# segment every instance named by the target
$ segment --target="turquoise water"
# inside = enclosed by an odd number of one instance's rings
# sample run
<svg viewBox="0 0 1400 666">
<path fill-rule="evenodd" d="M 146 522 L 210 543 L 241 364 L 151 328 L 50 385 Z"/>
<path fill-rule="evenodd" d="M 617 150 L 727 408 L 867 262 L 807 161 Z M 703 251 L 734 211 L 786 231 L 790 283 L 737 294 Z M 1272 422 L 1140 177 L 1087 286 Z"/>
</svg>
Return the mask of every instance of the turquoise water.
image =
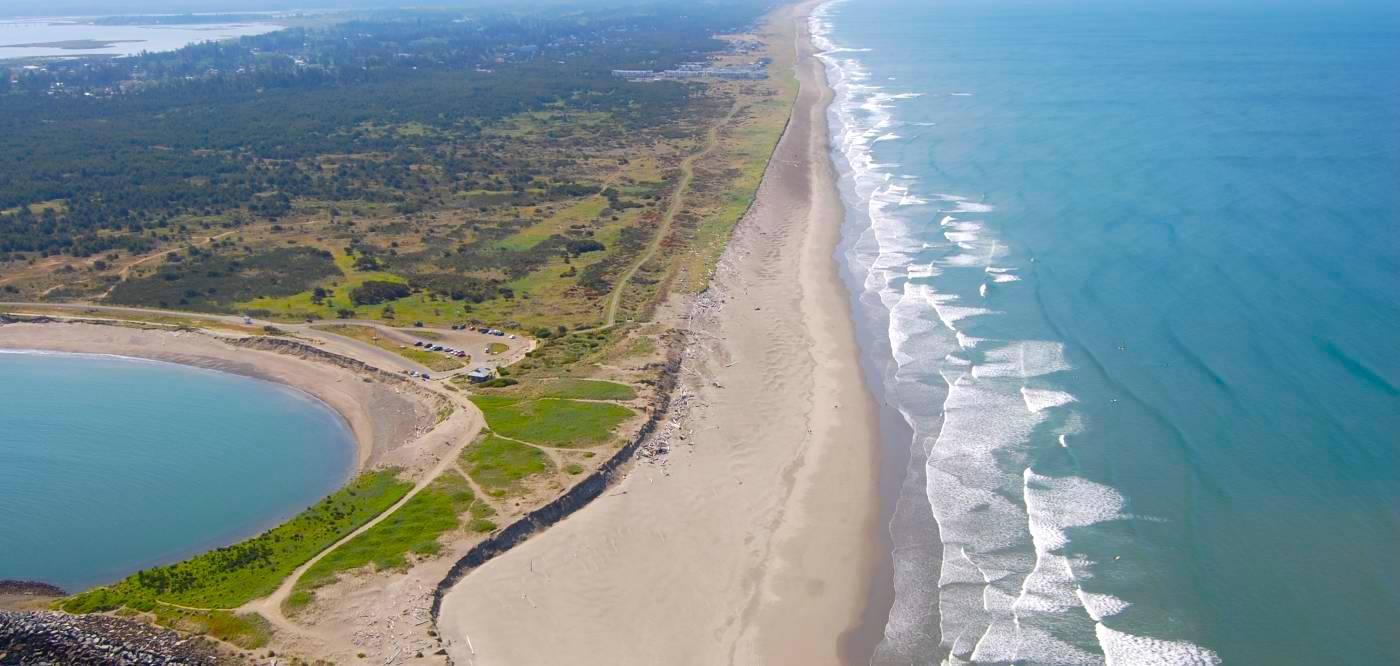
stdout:
<svg viewBox="0 0 1400 666">
<path fill-rule="evenodd" d="M 322 402 L 284 386 L 235 375 L 166 363 L 95 355 L 0 353 L 0 560 L 0 579 L 40 580 L 74 591 L 115 580 L 140 568 L 170 562 L 256 534 L 303 509 L 337 488 L 352 470 L 354 450 L 353 436 L 342 418 Z"/>
<path fill-rule="evenodd" d="M 843 253 L 870 357 L 913 435 L 900 444 L 913 452 L 893 520 L 895 596 L 877 663 L 1158 664 L 1400 664 L 1400 476 L 1395 452 L 1400 440 L 1400 267 L 1400 12 L 1387 4 L 1354 2 L 1157 3 L 849 0 L 825 6 L 815 22 L 838 98 L 829 113 L 848 216 Z"/>
</svg>

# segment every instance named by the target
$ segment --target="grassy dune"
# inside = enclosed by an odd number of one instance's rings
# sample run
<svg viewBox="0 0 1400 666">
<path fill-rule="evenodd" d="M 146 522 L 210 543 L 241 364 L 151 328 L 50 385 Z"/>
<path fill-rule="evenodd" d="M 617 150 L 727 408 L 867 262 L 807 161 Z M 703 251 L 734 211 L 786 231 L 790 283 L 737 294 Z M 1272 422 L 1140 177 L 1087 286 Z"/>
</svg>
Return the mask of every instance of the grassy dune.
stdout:
<svg viewBox="0 0 1400 666">
<path fill-rule="evenodd" d="M 98 588 L 68 598 L 61 605 L 63 610 L 74 613 L 100 612 L 125 607 L 145 611 L 154 610 L 160 602 L 207 609 L 228 609 L 269 594 L 296 568 L 330 545 L 384 511 L 412 488 L 412 483 L 399 480 L 394 469 L 363 474 L 345 487 L 280 526 L 248 540 L 203 554 L 175 564 L 140 571 L 110 586 Z"/>
<path fill-rule="evenodd" d="M 376 571 L 405 569 L 410 563 L 409 555 L 436 555 L 441 549 L 439 537 L 462 526 L 462 515 L 470 512 L 473 517 L 494 515 L 494 510 L 478 501 L 465 479 L 453 470 L 440 476 L 386 519 L 332 551 L 309 568 L 297 583 L 286 607 L 294 611 L 313 601 L 315 589 L 335 582 L 342 573 L 372 565 Z"/>
</svg>

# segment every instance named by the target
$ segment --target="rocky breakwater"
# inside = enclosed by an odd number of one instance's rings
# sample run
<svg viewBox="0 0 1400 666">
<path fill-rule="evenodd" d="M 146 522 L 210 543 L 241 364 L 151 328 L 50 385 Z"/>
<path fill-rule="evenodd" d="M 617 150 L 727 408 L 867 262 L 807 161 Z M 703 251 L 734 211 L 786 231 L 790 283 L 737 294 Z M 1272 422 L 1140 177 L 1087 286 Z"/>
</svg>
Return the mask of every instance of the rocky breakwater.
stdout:
<svg viewBox="0 0 1400 666">
<path fill-rule="evenodd" d="M 219 663 L 219 654 L 212 645 L 201 639 L 184 638 L 174 631 L 154 627 L 140 622 L 102 615 L 74 616 L 50 612 L 20 612 L 0 611 L 0 664 L 97 666 L 118 665 L 127 666 L 168 665 L 212 666 Z"/>
</svg>

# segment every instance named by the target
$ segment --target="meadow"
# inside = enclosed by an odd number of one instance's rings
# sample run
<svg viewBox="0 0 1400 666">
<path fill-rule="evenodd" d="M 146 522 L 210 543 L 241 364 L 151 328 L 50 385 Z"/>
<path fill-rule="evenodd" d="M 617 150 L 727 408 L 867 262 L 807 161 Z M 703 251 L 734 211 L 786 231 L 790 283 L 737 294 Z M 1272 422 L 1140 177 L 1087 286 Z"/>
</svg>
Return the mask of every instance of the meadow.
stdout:
<svg viewBox="0 0 1400 666">
<path fill-rule="evenodd" d="M 395 470 L 382 470 L 361 475 L 345 487 L 281 525 L 250 539 L 205 553 L 178 563 L 142 570 L 112 585 L 93 589 L 65 599 L 60 605 L 63 610 L 73 613 L 103 612 L 125 607 L 140 611 L 153 611 L 158 604 L 172 604 L 202 609 L 233 609 L 253 599 L 268 595 L 295 569 L 324 549 L 381 513 L 405 495 L 412 487 L 411 483 L 399 480 Z"/>
<path fill-rule="evenodd" d="M 475 395 L 470 399 L 482 411 L 491 430 L 500 435 L 538 445 L 565 448 L 592 447 L 609 441 L 618 426 L 635 414 L 632 410 L 621 405 L 549 398 L 529 399 L 492 395 Z"/>
<path fill-rule="evenodd" d="M 449 471 L 441 475 L 387 518 L 327 554 L 310 567 L 297 582 L 287 604 L 288 610 L 295 610 L 313 601 L 315 589 L 333 583 L 342 573 L 370 566 L 374 571 L 401 570 L 410 565 L 410 556 L 434 556 L 441 551 L 440 536 L 462 527 L 462 515 L 471 511 L 478 502 L 470 486 L 457 472 Z M 473 516 L 481 514 L 483 509 L 477 508 Z"/>
<path fill-rule="evenodd" d="M 555 467 L 549 456 L 539 449 L 524 443 L 499 437 L 488 433 L 465 449 L 460 457 L 461 466 L 483 490 L 495 497 L 518 495 L 525 491 L 522 481 L 538 475 L 553 474 Z"/>
</svg>

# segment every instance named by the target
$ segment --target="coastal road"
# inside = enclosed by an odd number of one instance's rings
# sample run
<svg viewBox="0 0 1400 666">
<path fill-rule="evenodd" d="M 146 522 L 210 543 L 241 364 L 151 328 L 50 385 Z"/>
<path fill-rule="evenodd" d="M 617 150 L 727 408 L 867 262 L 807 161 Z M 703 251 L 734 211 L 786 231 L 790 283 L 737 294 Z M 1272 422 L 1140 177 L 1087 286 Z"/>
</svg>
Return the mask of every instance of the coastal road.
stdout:
<svg viewBox="0 0 1400 666">
<path fill-rule="evenodd" d="M 537 346 L 536 340 L 520 334 L 515 339 L 476 332 L 427 327 L 411 329 L 435 334 L 441 341 L 468 351 L 472 357 L 472 362 L 457 370 L 438 372 L 398 354 L 365 342 L 316 328 L 320 325 L 342 324 L 372 327 L 381 332 L 385 337 L 407 345 L 412 345 L 409 329 L 387 326 L 378 321 L 353 319 L 320 321 L 312 323 L 290 323 L 248 318 L 242 316 L 79 303 L 0 302 L 0 307 L 22 312 L 26 308 L 32 308 L 28 315 L 61 316 L 54 312 L 71 312 L 74 318 L 119 320 L 127 317 L 174 317 L 219 324 L 251 334 L 266 327 L 274 327 L 315 342 L 327 350 L 367 361 L 392 372 L 414 371 L 431 374 L 435 379 L 445 380 L 478 366 L 501 367 L 518 361 Z M 507 351 L 497 355 L 487 355 L 484 350 L 489 343 L 507 344 Z"/>
</svg>

